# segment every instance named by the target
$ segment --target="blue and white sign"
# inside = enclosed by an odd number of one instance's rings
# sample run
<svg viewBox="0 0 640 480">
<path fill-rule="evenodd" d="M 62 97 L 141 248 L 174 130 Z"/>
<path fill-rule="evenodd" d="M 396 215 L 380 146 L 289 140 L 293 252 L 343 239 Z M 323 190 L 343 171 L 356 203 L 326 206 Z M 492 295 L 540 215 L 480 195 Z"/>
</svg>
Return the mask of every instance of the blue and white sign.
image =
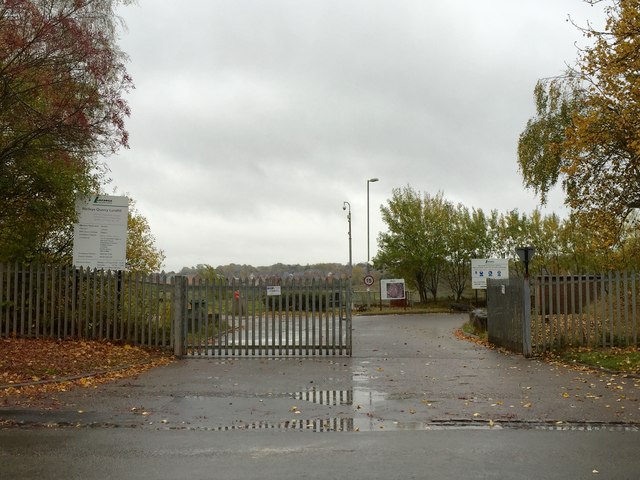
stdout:
<svg viewBox="0 0 640 480">
<path fill-rule="evenodd" d="M 472 275 L 472 289 L 486 289 L 486 281 L 488 278 L 495 279 L 509 279 L 509 259 L 471 259 Z"/>
</svg>

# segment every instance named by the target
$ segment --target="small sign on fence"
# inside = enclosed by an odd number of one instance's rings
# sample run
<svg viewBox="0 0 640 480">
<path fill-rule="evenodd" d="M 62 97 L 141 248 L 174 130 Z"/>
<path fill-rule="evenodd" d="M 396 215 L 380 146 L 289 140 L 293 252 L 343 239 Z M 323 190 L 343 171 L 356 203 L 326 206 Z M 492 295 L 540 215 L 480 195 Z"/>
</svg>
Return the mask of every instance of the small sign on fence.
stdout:
<svg viewBox="0 0 640 480">
<path fill-rule="evenodd" d="M 281 286 L 267 286 L 267 296 L 280 296 L 281 294 Z"/>
</svg>

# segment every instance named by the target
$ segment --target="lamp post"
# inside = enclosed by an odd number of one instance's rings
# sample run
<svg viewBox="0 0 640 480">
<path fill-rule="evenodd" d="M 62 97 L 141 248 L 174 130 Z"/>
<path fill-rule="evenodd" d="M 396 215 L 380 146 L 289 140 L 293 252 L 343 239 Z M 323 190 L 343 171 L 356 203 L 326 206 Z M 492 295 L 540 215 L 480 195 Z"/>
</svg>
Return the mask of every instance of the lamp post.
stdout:
<svg viewBox="0 0 640 480">
<path fill-rule="evenodd" d="M 369 273 L 370 269 L 370 263 L 369 265 L 370 255 L 370 237 L 369 204 L 369 197 L 370 199 L 369 190 L 369 184 L 380 180 L 377 178 L 372 178 L 367 180 L 367 255 L 366 272 Z M 370 310 L 371 306 L 371 297 L 370 288 L 371 287 L 367 286 L 367 309 Z"/>
<path fill-rule="evenodd" d="M 366 266 L 367 274 L 370 270 L 369 262 L 370 258 L 370 228 L 369 202 L 370 198 L 369 191 L 369 187 L 370 183 L 378 182 L 380 180 L 377 178 L 372 178 L 367 180 L 367 262 Z"/>
<path fill-rule="evenodd" d="M 350 203 L 344 200 L 343 205 L 343 210 L 348 210 L 347 216 L 348 222 L 348 228 L 349 250 L 349 274 L 351 278 L 353 270 L 352 263 L 352 242 L 351 219 L 351 210 Z"/>
</svg>

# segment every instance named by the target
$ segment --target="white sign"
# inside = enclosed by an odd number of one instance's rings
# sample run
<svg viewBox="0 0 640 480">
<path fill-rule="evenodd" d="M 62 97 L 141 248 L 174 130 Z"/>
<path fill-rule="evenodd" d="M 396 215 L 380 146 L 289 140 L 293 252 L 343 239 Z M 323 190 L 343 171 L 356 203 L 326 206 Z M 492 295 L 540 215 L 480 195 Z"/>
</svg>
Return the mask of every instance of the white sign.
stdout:
<svg viewBox="0 0 640 480">
<path fill-rule="evenodd" d="M 280 296 L 281 294 L 281 286 L 267 286 L 267 296 Z"/>
<path fill-rule="evenodd" d="M 121 196 L 94 195 L 89 198 L 78 201 L 76 206 L 78 211 L 78 223 L 74 224 L 73 266 L 95 269 L 116 270 L 124 270 L 126 266 L 126 251 L 128 208 L 129 201 L 127 197 Z"/>
<path fill-rule="evenodd" d="M 364 282 L 366 286 L 371 286 L 373 285 L 375 281 L 373 276 L 371 275 L 366 275 L 364 278 Z"/>
<path fill-rule="evenodd" d="M 508 259 L 471 259 L 472 281 L 472 289 L 486 289 L 486 281 L 488 278 L 493 279 L 509 279 L 509 263 Z"/>
<path fill-rule="evenodd" d="M 405 283 L 404 279 L 380 279 L 381 291 L 381 300 L 394 300 L 405 299 Z"/>
</svg>

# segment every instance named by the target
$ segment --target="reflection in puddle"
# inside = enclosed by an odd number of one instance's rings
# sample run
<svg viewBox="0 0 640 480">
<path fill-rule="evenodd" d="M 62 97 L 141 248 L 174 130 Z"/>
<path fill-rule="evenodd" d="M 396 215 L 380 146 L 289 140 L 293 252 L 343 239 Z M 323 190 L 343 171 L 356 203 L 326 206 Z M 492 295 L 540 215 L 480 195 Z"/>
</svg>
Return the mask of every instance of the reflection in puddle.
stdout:
<svg viewBox="0 0 640 480">
<path fill-rule="evenodd" d="M 335 406 L 342 405 L 353 405 L 353 390 L 319 390 L 315 388 L 304 392 L 296 392 L 290 395 L 292 395 L 294 399 L 310 402 L 315 404 Z"/>
<path fill-rule="evenodd" d="M 332 406 L 343 405 L 356 405 L 373 407 L 377 405 L 394 401 L 419 400 L 425 397 L 418 394 L 405 392 L 397 393 L 386 393 L 374 390 L 356 388 L 345 390 L 320 390 L 314 388 L 310 390 L 302 392 L 297 392 L 289 394 L 292 398 L 309 402 L 320 405 L 328 405 Z"/>
<path fill-rule="evenodd" d="M 173 399 L 177 403 L 191 403 L 190 408 L 205 410 L 209 409 L 220 408 L 220 400 L 231 405 L 235 404 L 236 400 L 243 399 L 273 400 L 289 398 L 301 402 L 306 402 L 329 407 L 346 407 L 337 417 L 296 418 L 276 422 L 270 421 L 254 421 L 250 423 L 237 419 L 228 426 L 209 428 L 213 430 L 278 429 L 314 431 L 315 432 L 336 431 L 352 432 L 365 431 L 431 430 L 442 427 L 431 423 L 416 421 L 396 421 L 384 418 L 390 410 L 402 412 L 409 411 L 404 402 L 426 401 L 424 395 L 406 392 L 384 392 L 362 388 L 357 388 L 338 390 L 323 390 L 315 387 L 305 391 L 282 393 L 271 392 L 264 394 L 242 394 L 211 396 L 189 395 Z M 483 424 L 475 424 L 473 428 L 489 428 Z"/>
<path fill-rule="evenodd" d="M 362 432 L 385 431 L 435 431 L 458 430 L 490 430 L 501 431 L 505 429 L 516 429 L 558 431 L 600 431 L 623 432 L 640 432 L 640 427 L 636 425 L 596 423 L 567 423 L 562 425 L 546 422 L 507 422 L 503 424 L 472 421 L 397 422 L 381 420 L 363 421 L 366 419 L 355 417 L 333 418 L 307 420 L 290 420 L 279 422 L 258 421 L 250 423 L 237 422 L 230 426 L 208 427 L 182 427 L 189 430 L 222 431 L 249 430 L 278 430 L 320 432 Z M 162 429 L 173 429 L 171 426 Z"/>
<path fill-rule="evenodd" d="M 260 421 L 245 423 L 239 421 L 232 425 L 216 427 L 186 427 L 186 429 L 216 431 L 252 430 L 282 430 L 316 432 L 361 432 L 384 431 L 432 431 L 458 429 L 491 430 L 502 430 L 502 426 L 477 423 L 437 423 L 415 422 L 399 422 L 383 420 L 369 419 L 361 417 L 347 417 L 345 418 L 333 418 L 306 420 L 299 420 L 295 419 L 278 422 Z"/>
<path fill-rule="evenodd" d="M 422 422 L 401 422 L 382 419 L 370 414 L 380 405 L 395 401 L 399 401 L 418 398 L 417 394 L 401 393 L 384 393 L 379 391 L 363 389 L 333 390 L 319 390 L 315 388 L 304 392 L 297 392 L 290 394 L 294 399 L 306 401 L 321 405 L 338 406 L 355 406 L 353 417 L 308 422 L 302 421 L 294 421 L 289 428 L 305 429 L 315 431 L 356 431 L 399 430 L 420 430 L 431 429 L 432 425 Z"/>
<path fill-rule="evenodd" d="M 161 427 L 161 429 L 187 429 L 213 431 L 256 430 L 280 430 L 318 432 L 362 432 L 385 431 L 427 431 L 450 430 L 484 430 L 523 429 L 537 430 L 624 431 L 640 432 L 640 425 L 609 424 L 593 422 L 570 423 L 517 421 L 512 420 L 503 422 L 477 419 L 441 419 L 433 418 L 422 421 L 398 421 L 381 418 L 378 407 L 393 402 L 423 398 L 419 394 L 409 393 L 385 393 L 373 390 L 358 389 L 336 390 L 322 390 L 316 388 L 301 392 L 257 395 L 247 395 L 243 398 L 284 398 L 290 398 L 327 406 L 352 406 L 340 416 L 317 418 L 295 418 L 279 421 L 258 421 L 248 422 L 238 419 L 225 426 L 201 426 Z M 207 397 L 189 396 L 182 399 L 201 402 L 211 399 Z M 234 398 L 225 395 L 225 399 Z"/>
<path fill-rule="evenodd" d="M 312 432 L 340 432 L 357 431 L 354 427 L 354 422 L 353 418 L 330 418 L 326 419 L 302 420 L 295 419 L 278 422 L 258 421 L 245 424 L 241 422 L 230 426 L 207 428 L 198 428 L 200 429 L 216 431 L 249 430 L 302 430 Z"/>
</svg>

